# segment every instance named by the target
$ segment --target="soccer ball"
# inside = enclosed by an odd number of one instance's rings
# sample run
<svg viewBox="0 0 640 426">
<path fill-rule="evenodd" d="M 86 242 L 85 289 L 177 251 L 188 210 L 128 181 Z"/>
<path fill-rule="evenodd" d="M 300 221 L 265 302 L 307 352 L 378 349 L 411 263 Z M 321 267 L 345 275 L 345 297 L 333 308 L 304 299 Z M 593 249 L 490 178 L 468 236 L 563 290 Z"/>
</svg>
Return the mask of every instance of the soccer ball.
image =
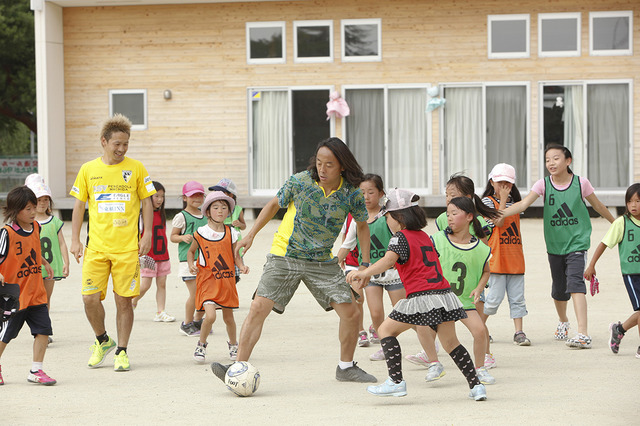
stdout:
<svg viewBox="0 0 640 426">
<path fill-rule="evenodd" d="M 257 390 L 260 383 L 260 374 L 257 368 L 248 362 L 240 361 L 232 364 L 228 369 L 225 376 L 225 384 L 229 390 L 239 396 L 250 396 Z"/>
</svg>

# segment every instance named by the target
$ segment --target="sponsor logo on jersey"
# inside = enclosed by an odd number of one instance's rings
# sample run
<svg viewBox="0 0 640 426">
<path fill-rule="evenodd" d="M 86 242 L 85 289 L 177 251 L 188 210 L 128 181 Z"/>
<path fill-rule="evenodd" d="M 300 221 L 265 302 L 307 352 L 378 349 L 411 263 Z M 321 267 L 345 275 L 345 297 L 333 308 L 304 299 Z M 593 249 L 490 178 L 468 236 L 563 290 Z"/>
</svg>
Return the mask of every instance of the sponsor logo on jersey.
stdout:
<svg viewBox="0 0 640 426">
<path fill-rule="evenodd" d="M 557 226 L 578 225 L 578 218 L 574 217 L 572 212 L 566 203 L 562 203 L 561 207 L 557 211 L 552 217 L 550 223 L 551 226 Z"/>
<path fill-rule="evenodd" d="M 132 196 L 128 193 L 102 193 L 96 196 L 96 201 L 130 201 L 131 197 Z"/>
<path fill-rule="evenodd" d="M 510 226 L 500 236 L 500 244 L 521 244 L 520 233 L 519 235 L 518 229 L 515 223 L 516 222 L 512 222 Z"/>
<path fill-rule="evenodd" d="M 147 176 L 144 178 L 144 182 L 145 184 L 150 183 L 152 182 L 150 177 L 148 176 Z"/>
<path fill-rule="evenodd" d="M 132 175 L 132 171 L 130 170 L 122 170 L 122 176 L 126 184 L 127 183 L 128 183 Z"/>
<path fill-rule="evenodd" d="M 632 251 L 630 256 L 628 256 L 627 261 L 631 263 L 640 263 L 640 245 L 639 245 L 633 250 Z"/>
<path fill-rule="evenodd" d="M 32 274 L 37 274 L 41 273 L 41 266 L 37 264 L 37 256 L 35 249 L 31 249 L 29 256 L 28 256 L 20 267 L 20 271 L 18 271 L 17 276 L 19 278 L 25 278 Z"/>
<path fill-rule="evenodd" d="M 231 278 L 235 277 L 235 269 L 231 270 L 225 261 L 221 254 L 219 254 L 217 259 L 215 260 L 213 265 L 211 269 L 213 273 L 214 278 L 217 279 L 227 278 Z"/>
<path fill-rule="evenodd" d="M 103 179 L 103 177 L 101 176 L 92 176 L 88 179 L 91 180 L 96 180 Z"/>
<path fill-rule="evenodd" d="M 377 237 L 376 235 L 372 235 L 371 238 L 371 245 L 370 256 L 371 260 L 376 259 L 378 259 L 383 258 L 386 252 L 386 248 L 382 243 Z"/>
<path fill-rule="evenodd" d="M 125 204 L 120 202 L 102 202 L 98 204 L 98 213 L 125 213 Z"/>
<path fill-rule="evenodd" d="M 96 193 L 100 193 L 104 192 L 108 190 L 108 186 L 106 185 L 95 185 L 94 188 L 93 192 Z"/>
</svg>

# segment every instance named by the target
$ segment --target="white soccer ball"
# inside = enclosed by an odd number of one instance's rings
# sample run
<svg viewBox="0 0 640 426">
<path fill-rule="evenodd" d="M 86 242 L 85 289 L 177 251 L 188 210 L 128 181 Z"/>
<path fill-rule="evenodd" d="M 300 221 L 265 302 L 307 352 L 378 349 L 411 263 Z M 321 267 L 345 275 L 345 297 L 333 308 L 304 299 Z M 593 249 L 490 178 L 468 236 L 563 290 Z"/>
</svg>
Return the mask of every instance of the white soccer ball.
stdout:
<svg viewBox="0 0 640 426">
<path fill-rule="evenodd" d="M 248 362 L 243 361 L 239 361 L 232 364 L 228 369 L 225 376 L 225 384 L 229 390 L 239 396 L 250 396 L 257 390 L 260 383 L 260 374 L 257 368 Z"/>
</svg>

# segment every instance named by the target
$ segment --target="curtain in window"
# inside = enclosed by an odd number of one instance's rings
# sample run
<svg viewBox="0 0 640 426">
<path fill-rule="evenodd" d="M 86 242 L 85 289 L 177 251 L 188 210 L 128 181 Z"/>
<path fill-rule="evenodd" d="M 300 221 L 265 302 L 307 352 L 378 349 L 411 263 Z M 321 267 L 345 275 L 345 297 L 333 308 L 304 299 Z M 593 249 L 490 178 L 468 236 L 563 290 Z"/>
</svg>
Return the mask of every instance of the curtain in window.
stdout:
<svg viewBox="0 0 640 426">
<path fill-rule="evenodd" d="M 527 170 L 526 153 L 526 113 L 527 109 L 526 98 L 526 86 L 493 86 L 486 88 L 486 109 L 487 143 L 486 174 L 498 163 L 506 163 L 511 165 L 516 169 L 517 186 L 522 187 L 526 185 Z M 486 185 L 481 179 L 475 183 L 481 188 Z M 489 177 L 485 176 L 485 180 Z"/>
<path fill-rule="evenodd" d="M 587 99 L 588 151 L 589 155 L 588 162 L 589 179 L 595 187 L 606 188 L 612 188 L 627 187 L 629 178 L 629 86 L 625 84 L 594 84 L 587 86 Z"/>
<path fill-rule="evenodd" d="M 453 173 L 462 173 L 471 178 L 478 189 L 485 186 L 486 177 L 483 168 L 483 148 L 482 88 L 473 88 L 445 88 L 445 95 L 446 103 L 444 111 L 445 116 L 444 123 L 445 183 Z"/>
<path fill-rule="evenodd" d="M 427 97 L 425 89 L 388 89 L 388 134 L 389 170 L 388 182 L 384 182 L 387 187 L 420 188 L 426 187 L 428 174 L 431 168 L 427 161 L 427 138 L 426 103 Z"/>
<path fill-rule="evenodd" d="M 286 91 L 262 91 L 259 100 L 252 100 L 253 114 L 253 133 L 254 179 L 253 185 L 254 189 L 278 189 L 290 174 L 291 166 L 289 144 L 291 128 L 288 107 L 288 96 Z"/>
<path fill-rule="evenodd" d="M 384 94 L 382 89 L 350 89 L 345 91 L 345 98 L 350 108 L 351 113 L 346 119 L 346 138 L 345 143 L 347 144 L 365 173 L 377 173 L 385 179 L 384 158 Z"/>
<path fill-rule="evenodd" d="M 573 160 L 571 167 L 574 173 L 580 176 L 584 174 L 584 134 L 584 95 L 583 86 L 564 86 L 564 113 L 563 117 L 564 125 L 564 145 L 571 151 Z"/>
</svg>

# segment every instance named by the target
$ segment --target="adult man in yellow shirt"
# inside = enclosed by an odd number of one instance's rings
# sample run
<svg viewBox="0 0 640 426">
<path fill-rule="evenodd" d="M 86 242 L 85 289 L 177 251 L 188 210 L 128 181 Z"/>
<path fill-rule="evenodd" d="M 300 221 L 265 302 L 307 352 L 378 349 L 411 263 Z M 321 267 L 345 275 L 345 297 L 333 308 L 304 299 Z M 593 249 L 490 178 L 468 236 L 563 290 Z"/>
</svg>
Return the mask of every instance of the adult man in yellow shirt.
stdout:
<svg viewBox="0 0 640 426">
<path fill-rule="evenodd" d="M 88 366 L 94 368 L 102 364 L 106 355 L 117 345 L 105 330 L 105 313 L 102 301 L 106 295 L 108 280 L 111 274 L 117 313 L 116 317 L 118 345 L 114 359 L 114 370 L 127 372 L 130 368 L 128 356 L 126 351 L 134 317 L 131 299 L 139 294 L 140 275 L 139 256 L 145 254 L 150 250 L 152 233 L 148 232 L 139 238 L 138 221 L 141 205 L 144 228 L 151 229 L 153 213 L 151 198 L 155 190 L 150 177 L 141 162 L 125 156 L 129 143 L 131 123 L 126 117 L 117 114 L 103 123 L 101 134 L 102 156 L 82 165 L 70 193 L 76 200 L 72 216 L 72 239 L 70 251 L 78 262 L 83 255 L 83 246 L 79 239 L 84 216 L 85 206 L 88 200 L 89 219 L 87 240 L 82 269 L 82 292 L 86 315 L 96 336 Z"/>
</svg>

